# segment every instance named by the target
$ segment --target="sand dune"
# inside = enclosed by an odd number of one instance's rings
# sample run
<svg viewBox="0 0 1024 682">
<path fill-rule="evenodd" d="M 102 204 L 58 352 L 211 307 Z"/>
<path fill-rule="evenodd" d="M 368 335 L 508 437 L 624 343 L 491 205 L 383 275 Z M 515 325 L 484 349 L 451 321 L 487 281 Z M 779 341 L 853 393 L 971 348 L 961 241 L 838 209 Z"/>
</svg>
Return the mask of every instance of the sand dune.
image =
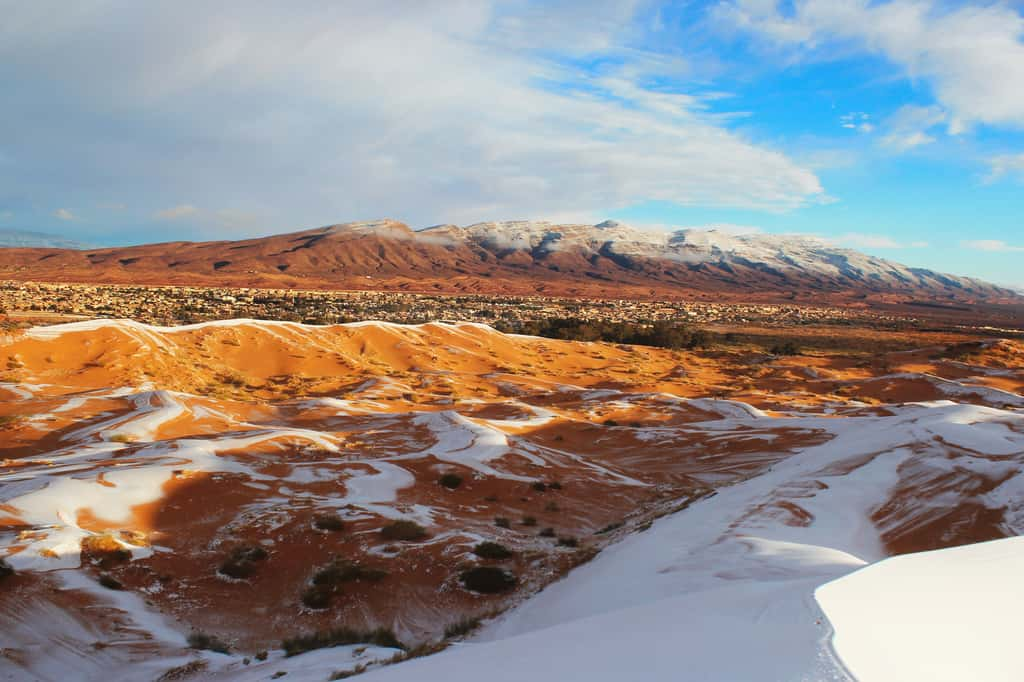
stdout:
<svg viewBox="0 0 1024 682">
<path fill-rule="evenodd" d="M 743 655 L 727 662 L 699 637 L 647 670 L 655 680 L 682 657 L 710 671 L 777 670 L 781 678 L 848 674 L 829 646 L 831 629 L 812 601 L 817 586 L 892 555 L 952 547 L 1024 533 L 1024 408 L 1021 346 L 1007 342 L 889 354 L 855 366 L 838 353 L 752 361 L 747 353 L 696 353 L 503 335 L 481 325 L 362 323 L 329 327 L 237 320 L 169 328 L 119 321 L 92 321 L 34 329 L 0 338 L 7 369 L 0 376 L 0 546 L 18 590 L 0 590 L 0 611 L 20 614 L 27 591 L 37 595 L 21 626 L 0 632 L 0 670 L 52 680 L 70 672 L 97 679 L 113 664 L 129 679 L 197 661 L 204 675 L 251 677 L 287 665 L 276 652 L 257 669 L 240 660 L 296 634 L 333 627 L 390 628 L 406 644 L 440 641 L 451 624 L 521 605 L 485 626 L 472 645 L 376 672 L 385 677 L 441 674 L 446 660 L 514 656 L 515 647 L 549 647 L 610 628 L 635 627 L 655 642 L 703 627 L 709 639 L 729 630 Z M 499 566 L 515 576 L 515 588 L 493 595 L 467 590 L 459 576 L 472 566 Z M 314 601 L 306 598 L 317 572 L 340 558 L 362 571 Z M 229 643 L 237 655 L 191 654 L 183 646 L 192 630 L 210 633 Z M 394 521 L 416 522 L 425 535 L 404 542 L 381 534 Z M 611 640 L 592 661 L 595 669 L 624 669 Z M 485 540 L 507 547 L 507 558 L 480 558 L 473 549 Z M 67 656 L 49 657 L 38 642 L 60 636 Z M 371 663 L 374 656 L 334 651 L 350 667 Z M 772 661 L 773 637 L 790 644 Z M 328 668 L 332 659 L 318 651 L 308 659 Z M 57 614 L 48 633 L 39 630 L 46 613 Z M 143 646 L 132 643 L 131 632 L 149 633 Z"/>
</svg>

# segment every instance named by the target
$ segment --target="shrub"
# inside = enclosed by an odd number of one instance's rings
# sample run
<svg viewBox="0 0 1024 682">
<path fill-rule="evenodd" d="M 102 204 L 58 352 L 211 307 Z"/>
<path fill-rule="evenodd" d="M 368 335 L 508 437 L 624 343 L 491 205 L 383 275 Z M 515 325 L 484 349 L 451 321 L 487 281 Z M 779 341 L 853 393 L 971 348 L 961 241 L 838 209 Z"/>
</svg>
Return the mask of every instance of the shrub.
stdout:
<svg viewBox="0 0 1024 682">
<path fill-rule="evenodd" d="M 624 525 L 623 522 L 615 522 L 607 525 L 599 530 L 595 531 L 594 535 L 599 535 L 606 534 L 617 529 L 622 527 Z"/>
<path fill-rule="evenodd" d="M 214 635 L 199 631 L 194 631 L 188 637 L 188 644 L 190 648 L 200 650 L 208 650 L 224 654 L 228 654 L 230 650 L 229 646 L 220 639 Z"/>
<path fill-rule="evenodd" d="M 5 559 L 0 558 L 0 580 L 7 578 L 14 575 L 15 571 Z"/>
<path fill-rule="evenodd" d="M 547 512 L 557 512 L 561 510 L 557 503 L 553 502 L 548 502 L 543 509 Z"/>
<path fill-rule="evenodd" d="M 460 578 L 465 588 L 470 591 L 487 594 L 502 593 L 515 587 L 517 583 L 516 577 L 510 572 L 497 567 L 487 566 L 482 566 L 469 569 L 460 573 Z"/>
<path fill-rule="evenodd" d="M 532 527 L 537 525 L 537 521 L 536 517 L 532 516 L 524 516 L 521 522 L 523 526 Z"/>
<path fill-rule="evenodd" d="M 536 481 L 530 486 L 534 491 L 541 492 L 545 492 L 548 486 L 544 482 L 540 481 Z"/>
<path fill-rule="evenodd" d="M 314 585 L 306 588 L 302 593 L 300 599 L 302 604 L 309 609 L 318 610 L 323 610 L 328 608 L 333 596 L 338 591 L 327 585 Z"/>
<path fill-rule="evenodd" d="M 131 552 L 122 546 L 112 534 L 105 534 L 85 536 L 80 542 L 81 559 L 99 565 L 104 569 L 129 561 L 132 557 Z"/>
<path fill-rule="evenodd" d="M 505 517 L 495 517 L 494 522 L 495 526 L 502 528 L 507 529 L 511 528 L 511 523 L 509 519 Z"/>
<path fill-rule="evenodd" d="M 547 487 L 552 490 L 562 490 L 562 484 L 557 481 L 547 482 Z"/>
<path fill-rule="evenodd" d="M 461 476 L 453 473 L 445 473 L 438 480 L 439 484 L 445 488 L 454 490 L 461 486 L 463 480 Z"/>
<path fill-rule="evenodd" d="M 358 563 L 347 560 L 336 559 L 318 571 L 314 575 L 312 581 L 313 585 L 336 585 L 346 582 L 361 580 L 376 582 L 387 576 L 387 572 L 379 569 L 367 568 Z"/>
<path fill-rule="evenodd" d="M 619 426 L 619 424 L 616 420 L 612 419 L 608 419 L 604 421 L 604 425 L 611 427 L 615 427 Z"/>
<path fill-rule="evenodd" d="M 558 538 L 557 545 L 560 546 L 574 548 L 578 547 L 579 544 L 577 539 L 574 537 L 563 536 Z"/>
<path fill-rule="evenodd" d="M 256 570 L 256 562 L 263 561 L 268 557 L 268 553 L 260 546 L 242 546 L 234 550 L 229 557 L 218 567 L 218 572 L 228 577 L 241 580 L 250 577 Z"/>
<path fill-rule="evenodd" d="M 259 661 L 263 661 L 267 660 L 268 656 L 268 652 L 265 650 L 259 650 L 254 656 L 255 660 Z"/>
<path fill-rule="evenodd" d="M 281 644 L 287 658 L 298 654 L 317 649 L 354 644 L 371 644 L 377 646 L 402 649 L 406 648 L 390 629 L 380 628 L 369 631 L 362 631 L 344 627 L 325 631 L 320 631 L 284 640 Z"/>
<path fill-rule="evenodd" d="M 107 589 L 116 590 L 123 590 L 123 585 L 119 580 L 108 574 L 101 574 L 98 579 L 99 584 Z"/>
<path fill-rule="evenodd" d="M 386 539 L 392 541 L 414 541 L 424 539 L 427 535 L 426 529 L 415 522 L 406 520 L 400 520 L 386 526 L 381 529 L 381 535 Z"/>
<path fill-rule="evenodd" d="M 337 532 L 344 530 L 344 523 L 340 516 L 334 513 L 323 513 L 313 516 L 313 526 L 316 530 Z"/>
<path fill-rule="evenodd" d="M 473 550 L 474 554 L 482 558 L 487 559 L 500 560 L 509 558 L 513 556 L 513 552 L 503 545 L 490 541 L 485 541 L 476 545 Z"/>
<path fill-rule="evenodd" d="M 541 530 L 538 534 L 539 537 L 555 537 L 555 531 L 552 527 L 548 527 Z"/>
<path fill-rule="evenodd" d="M 466 635 L 477 629 L 481 623 L 481 619 L 477 617 L 469 617 L 447 626 L 445 630 L 445 638 L 449 639 Z"/>
</svg>

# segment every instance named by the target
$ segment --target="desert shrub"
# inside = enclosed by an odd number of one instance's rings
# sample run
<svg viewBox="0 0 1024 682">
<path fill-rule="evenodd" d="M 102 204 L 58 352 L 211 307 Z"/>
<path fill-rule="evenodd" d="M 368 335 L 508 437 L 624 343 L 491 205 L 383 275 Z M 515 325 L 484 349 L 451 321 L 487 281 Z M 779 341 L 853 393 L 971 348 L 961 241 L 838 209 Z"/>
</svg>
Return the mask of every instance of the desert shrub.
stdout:
<svg viewBox="0 0 1024 682">
<path fill-rule="evenodd" d="M 481 619 L 477 617 L 468 617 L 447 626 L 445 630 L 445 638 L 448 639 L 466 635 L 477 629 L 481 623 Z"/>
<path fill-rule="evenodd" d="M 557 545 L 560 546 L 574 548 L 578 547 L 579 543 L 575 537 L 564 536 L 558 538 Z"/>
<path fill-rule="evenodd" d="M 547 512 L 557 512 L 561 510 L 558 504 L 554 502 L 548 502 L 543 509 Z"/>
<path fill-rule="evenodd" d="M 619 426 L 619 422 L 613 419 L 608 419 L 603 422 L 605 426 L 615 427 Z"/>
<path fill-rule="evenodd" d="M 312 578 L 313 585 L 336 585 L 346 582 L 361 580 L 376 582 L 389 575 L 386 571 L 367 567 L 355 562 L 347 560 L 336 559 L 317 571 Z"/>
<path fill-rule="evenodd" d="M 538 534 L 539 537 L 555 537 L 556 534 L 554 529 L 550 527 L 543 528 Z"/>
<path fill-rule="evenodd" d="M 188 646 L 193 649 L 202 650 L 209 650 L 219 653 L 228 654 L 231 648 L 224 642 L 216 636 L 200 631 L 193 631 L 188 637 Z"/>
<path fill-rule="evenodd" d="M 537 525 L 537 521 L 536 517 L 532 516 L 524 516 L 521 522 L 522 526 L 532 527 Z"/>
<path fill-rule="evenodd" d="M 107 589 L 116 590 L 122 590 L 124 586 L 119 580 L 108 574 L 101 574 L 98 579 L 99 584 Z"/>
<path fill-rule="evenodd" d="M 120 542 L 111 534 L 105 534 L 85 536 L 80 542 L 80 554 L 82 561 L 96 564 L 106 569 L 131 560 L 132 556 L 131 552 L 122 546 Z"/>
<path fill-rule="evenodd" d="M 462 477 L 457 474 L 451 473 L 445 473 L 438 480 L 439 484 L 445 488 L 454 490 L 461 486 L 463 481 Z"/>
<path fill-rule="evenodd" d="M 480 566 L 463 571 L 460 575 L 461 582 L 466 589 L 475 592 L 489 594 L 505 592 L 515 587 L 518 579 L 510 572 L 500 568 L 491 566 Z"/>
<path fill-rule="evenodd" d="M 13 568 L 5 559 L 0 558 L 0 580 L 13 576 L 15 572 Z"/>
<path fill-rule="evenodd" d="M 344 530 L 344 523 L 340 516 L 334 513 L 323 513 L 317 514 L 313 517 L 313 527 L 318 530 L 338 532 Z"/>
<path fill-rule="evenodd" d="M 386 539 L 392 541 L 414 541 L 424 539 L 427 535 L 426 529 L 414 521 L 400 520 L 386 526 L 381 529 L 381 535 Z"/>
<path fill-rule="evenodd" d="M 547 483 L 548 489 L 555 490 L 562 490 L 562 484 L 558 481 L 552 481 Z"/>
<path fill-rule="evenodd" d="M 376 646 L 402 649 L 406 648 L 397 638 L 391 630 L 383 628 L 367 631 L 362 631 L 344 627 L 297 636 L 283 641 L 282 646 L 287 658 L 298 654 L 317 649 L 354 644 L 371 644 Z"/>
<path fill-rule="evenodd" d="M 800 349 L 794 341 L 785 341 L 780 343 L 775 344 L 770 347 L 768 352 L 773 355 L 782 356 L 787 356 L 800 355 L 801 353 Z"/>
<path fill-rule="evenodd" d="M 110 436 L 109 441 L 115 443 L 128 444 L 133 442 L 136 440 L 135 437 L 129 434 L 117 433 Z"/>
<path fill-rule="evenodd" d="M 546 492 L 548 486 L 544 482 L 540 481 L 536 481 L 531 484 L 531 488 L 535 491 L 540 492 Z"/>
<path fill-rule="evenodd" d="M 595 535 L 599 535 L 606 534 L 617 529 L 622 527 L 624 525 L 623 522 L 615 522 L 607 525 L 594 533 Z"/>
<path fill-rule="evenodd" d="M 259 650 L 254 656 L 255 660 L 260 661 L 265 661 L 268 657 L 268 652 L 265 650 Z"/>
<path fill-rule="evenodd" d="M 11 426 L 20 423 L 24 419 L 23 415 L 4 415 L 0 417 L 0 428 Z"/>
<path fill-rule="evenodd" d="M 485 541 L 476 545 L 473 550 L 474 554 L 482 558 L 487 559 L 500 560 L 510 558 L 514 553 L 502 544 L 490 541 Z"/>
<path fill-rule="evenodd" d="M 494 525 L 501 528 L 507 529 L 511 528 L 511 523 L 509 519 L 505 517 L 496 517 L 494 520 Z"/>
<path fill-rule="evenodd" d="M 327 609 L 330 605 L 332 598 L 338 591 L 327 585 L 313 585 L 307 587 L 302 593 L 300 597 L 301 604 L 306 607 L 313 610 L 322 610 Z"/>
<path fill-rule="evenodd" d="M 233 550 L 231 554 L 218 568 L 218 572 L 228 577 L 241 580 L 249 577 L 256 571 L 256 563 L 265 560 L 268 556 L 267 551 L 258 546 L 243 546 Z"/>
</svg>

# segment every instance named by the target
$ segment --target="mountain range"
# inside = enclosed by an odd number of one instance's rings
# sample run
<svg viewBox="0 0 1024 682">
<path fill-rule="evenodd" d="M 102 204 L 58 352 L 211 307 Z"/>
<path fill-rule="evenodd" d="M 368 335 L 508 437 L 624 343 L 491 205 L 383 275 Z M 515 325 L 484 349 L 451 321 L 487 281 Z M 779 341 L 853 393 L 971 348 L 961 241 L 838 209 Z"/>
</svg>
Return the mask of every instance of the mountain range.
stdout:
<svg viewBox="0 0 1024 682">
<path fill-rule="evenodd" d="M 395 290 L 419 292 L 764 301 L 977 303 L 1020 302 L 1018 293 L 983 281 L 906 266 L 806 236 L 732 233 L 714 230 L 684 229 L 671 232 L 647 232 L 611 220 L 594 225 L 523 221 L 489 222 L 467 226 L 441 225 L 415 231 L 395 220 L 338 224 L 299 232 L 235 241 L 177 242 L 81 250 L 65 248 L 13 248 L 0 250 L 0 279 L 112 283 Z"/>
</svg>

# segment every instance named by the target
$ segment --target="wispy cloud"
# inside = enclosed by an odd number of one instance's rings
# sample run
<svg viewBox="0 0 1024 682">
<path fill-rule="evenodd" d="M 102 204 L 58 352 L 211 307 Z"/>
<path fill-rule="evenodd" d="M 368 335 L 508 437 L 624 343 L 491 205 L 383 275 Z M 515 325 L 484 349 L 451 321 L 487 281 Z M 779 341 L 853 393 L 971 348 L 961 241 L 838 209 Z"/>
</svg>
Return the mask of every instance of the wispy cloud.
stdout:
<svg viewBox="0 0 1024 682">
<path fill-rule="evenodd" d="M 72 221 L 76 219 L 76 217 L 70 210 L 63 208 L 57 208 L 52 214 L 52 216 L 60 220 L 65 221 Z"/>
<path fill-rule="evenodd" d="M 721 3 L 715 12 L 716 18 L 809 58 L 833 48 L 849 50 L 853 48 L 882 57 L 901 68 L 906 77 L 928 83 L 942 109 L 948 112 L 947 131 L 956 135 L 975 123 L 1020 127 L 1024 123 L 1024 18 L 1009 4 L 998 2 L 958 5 L 936 0 L 892 0 L 868 3 L 864 1 L 805 0 L 791 4 L 767 0 L 729 0 Z"/>
<path fill-rule="evenodd" d="M 1024 180 L 1024 153 L 1018 153 L 1016 154 L 1003 154 L 992 157 L 988 160 L 990 171 L 986 179 L 991 182 L 1007 176 L 1014 177 Z"/>
<path fill-rule="evenodd" d="M 772 144 L 734 130 L 726 101 L 666 78 L 687 71 L 679 52 L 655 54 L 634 34 L 637 3 L 569 1 L 539 10 L 541 4 L 492 2 L 412 3 L 407 2 L 278 4 L 226 0 L 213 9 L 198 0 L 151 4 L 121 0 L 83 5 L 68 13 L 57 0 L 10 4 L 0 31 L 0 63 L 19 65 L 5 74 L 9 98 L 20 108 L 0 110 L 0 126 L 19 128 L 14 157 L 60 159 L 68 182 L 84 186 L 98 178 L 159 208 L 185 195 L 197 206 L 238 206 L 266 227 L 395 215 L 416 224 L 613 209 L 651 200 L 679 205 L 784 210 L 819 202 L 826 194 L 816 174 Z M 59 106 L 91 115 L 70 118 L 58 129 L 25 113 Z M 29 188 L 13 173 L 2 172 L 0 186 Z M 172 207 L 162 220 L 184 217 Z"/>
<path fill-rule="evenodd" d="M 184 219 L 194 216 L 199 211 L 196 207 L 190 204 L 183 204 L 160 210 L 155 213 L 153 217 L 158 220 L 163 220 L 168 221 Z"/>
<path fill-rule="evenodd" d="M 959 243 L 964 248 L 988 252 L 998 252 L 1003 253 L 1020 252 L 1024 252 L 1024 246 L 1017 246 L 1009 244 L 1003 240 L 989 239 L 984 239 L 980 240 L 964 240 Z"/>
</svg>

